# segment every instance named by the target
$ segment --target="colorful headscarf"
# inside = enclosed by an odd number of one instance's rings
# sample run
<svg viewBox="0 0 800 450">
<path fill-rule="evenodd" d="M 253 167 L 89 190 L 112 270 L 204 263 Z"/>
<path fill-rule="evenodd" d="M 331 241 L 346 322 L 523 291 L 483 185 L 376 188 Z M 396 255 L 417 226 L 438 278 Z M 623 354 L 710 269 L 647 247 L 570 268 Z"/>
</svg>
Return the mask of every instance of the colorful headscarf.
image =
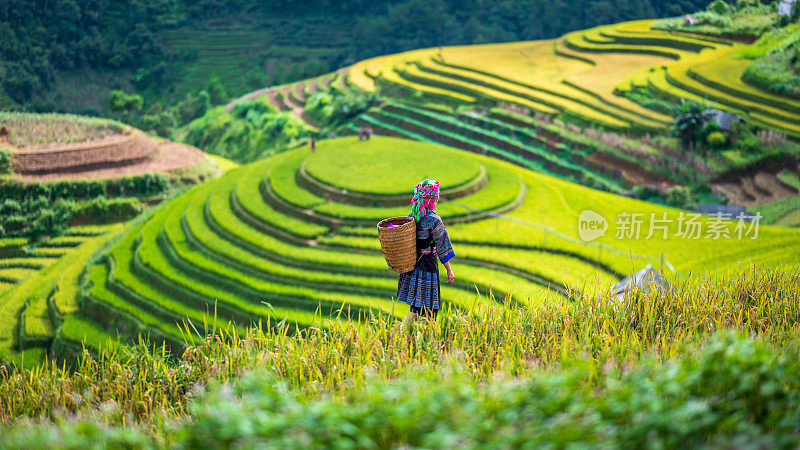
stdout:
<svg viewBox="0 0 800 450">
<path fill-rule="evenodd" d="M 411 201 L 411 214 L 415 221 L 419 221 L 429 212 L 435 210 L 436 204 L 439 194 L 439 182 L 434 180 L 429 180 L 426 178 L 416 185 L 414 191 L 414 195 Z"/>
</svg>

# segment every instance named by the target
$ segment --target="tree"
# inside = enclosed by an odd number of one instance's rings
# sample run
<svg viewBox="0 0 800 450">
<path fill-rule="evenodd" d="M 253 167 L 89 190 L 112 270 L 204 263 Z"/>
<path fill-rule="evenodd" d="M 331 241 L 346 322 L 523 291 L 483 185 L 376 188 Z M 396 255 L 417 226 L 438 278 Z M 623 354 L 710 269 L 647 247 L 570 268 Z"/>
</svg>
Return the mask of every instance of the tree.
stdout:
<svg viewBox="0 0 800 450">
<path fill-rule="evenodd" d="M 713 114 L 709 105 L 704 102 L 695 102 L 691 100 L 682 99 L 681 104 L 673 109 L 673 117 L 674 126 L 684 146 L 690 150 L 694 150 L 700 133 Z"/>
<path fill-rule="evenodd" d="M 127 113 L 133 111 L 140 111 L 143 105 L 143 99 L 141 95 L 135 94 L 127 94 L 120 90 L 113 90 L 110 95 L 109 100 L 109 106 L 112 111 Z"/>
<path fill-rule="evenodd" d="M 187 94 L 184 100 L 177 105 L 178 112 L 182 123 L 188 123 L 206 113 L 210 108 L 210 95 L 204 90 L 202 90 L 196 95 Z"/>
<path fill-rule="evenodd" d="M 229 96 L 225 87 L 222 82 L 220 77 L 215 74 L 209 80 L 204 89 L 208 94 L 210 98 L 211 105 L 218 105 L 223 103 L 228 100 Z M 266 84 L 262 84 L 261 87 L 262 87 Z"/>
<path fill-rule="evenodd" d="M 696 200 L 690 188 L 685 186 L 672 186 L 667 192 L 666 202 L 671 206 L 690 209 L 696 207 Z"/>
<path fill-rule="evenodd" d="M 726 14 L 730 12 L 730 6 L 723 0 L 715 0 L 708 6 L 707 10 L 718 14 L 722 15 Z"/>
</svg>

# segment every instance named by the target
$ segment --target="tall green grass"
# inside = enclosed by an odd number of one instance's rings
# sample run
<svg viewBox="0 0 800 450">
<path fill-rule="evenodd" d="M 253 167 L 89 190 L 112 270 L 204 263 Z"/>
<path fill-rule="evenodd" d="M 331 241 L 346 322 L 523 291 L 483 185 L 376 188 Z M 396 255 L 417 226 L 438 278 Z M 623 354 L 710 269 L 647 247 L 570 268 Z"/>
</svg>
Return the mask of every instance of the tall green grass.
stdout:
<svg viewBox="0 0 800 450">
<path fill-rule="evenodd" d="M 64 144 L 105 137 L 123 132 L 125 127 L 120 123 L 110 120 L 93 118 L 75 115 L 53 114 L 35 114 L 0 111 L 0 122 L 9 129 L 9 144 L 20 147 L 56 143 Z"/>
<path fill-rule="evenodd" d="M 453 369 L 452 360 L 467 379 L 487 384 L 499 376 L 529 378 L 544 369 L 563 369 L 577 358 L 587 363 L 589 380 L 616 371 L 624 372 L 646 360 L 662 362 L 685 353 L 687 348 L 707 342 L 708 336 L 721 332 L 740 332 L 773 347 L 796 342 L 800 325 L 800 279 L 795 268 L 773 269 L 750 267 L 733 276 L 707 280 L 689 279 L 672 291 L 630 292 L 620 301 L 607 296 L 583 296 L 570 303 L 543 302 L 527 309 L 508 302 L 505 306 L 443 311 L 437 322 L 419 322 L 404 330 L 399 322 L 384 315 L 351 320 L 322 320 L 303 330 L 267 321 L 242 333 L 217 331 L 177 356 L 141 341 L 138 345 L 105 347 L 95 359 L 87 354 L 72 372 L 56 361 L 29 370 L 0 366 L 0 422 L 19 425 L 19 420 L 29 418 L 55 420 L 73 414 L 92 414 L 93 420 L 117 426 L 134 424 L 157 435 L 167 431 L 166 422 L 199 416 L 199 409 L 189 406 L 191 400 L 207 383 L 227 382 L 247 372 L 265 373 L 289 390 L 312 399 L 332 395 L 346 399 L 375 383 L 390 382 L 413 367 L 441 375 Z M 743 355 L 743 364 L 757 368 L 765 357 Z M 766 385 L 760 395 L 770 396 L 789 385 Z M 762 375 L 739 372 L 725 375 L 737 378 Z M 755 389 L 733 385 L 730 389 Z M 723 351 L 721 357 L 733 357 Z M 653 366 L 649 373 L 660 371 Z"/>
<path fill-rule="evenodd" d="M 623 372 L 599 369 L 586 361 L 574 360 L 556 370 L 535 369 L 524 380 L 503 374 L 485 383 L 475 383 L 469 371 L 451 360 L 444 372 L 422 368 L 408 370 L 397 380 L 388 382 L 369 375 L 369 382 L 352 388 L 346 396 L 309 397 L 293 391 L 272 374 L 254 373 L 232 383 L 214 383 L 192 399 L 186 419 L 151 437 L 138 425 L 104 426 L 102 417 L 119 417 L 125 412 L 117 404 L 106 405 L 101 414 L 52 424 L 46 422 L 9 428 L 0 441 L 13 448 L 308 448 L 448 448 L 587 447 L 618 448 L 796 448 L 800 439 L 797 424 L 800 419 L 800 380 L 795 375 L 800 368 L 797 341 L 772 349 L 760 342 L 724 333 L 713 338 L 701 349 L 690 348 L 687 355 L 661 364 L 651 358 Z"/>
</svg>

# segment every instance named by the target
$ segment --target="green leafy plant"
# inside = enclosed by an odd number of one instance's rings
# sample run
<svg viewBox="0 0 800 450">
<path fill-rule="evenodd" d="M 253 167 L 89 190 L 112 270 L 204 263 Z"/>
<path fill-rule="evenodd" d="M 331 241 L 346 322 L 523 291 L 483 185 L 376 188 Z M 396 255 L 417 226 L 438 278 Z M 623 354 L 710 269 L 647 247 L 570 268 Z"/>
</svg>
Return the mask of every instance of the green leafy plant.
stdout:
<svg viewBox="0 0 800 450">
<path fill-rule="evenodd" d="M 13 165 L 12 156 L 10 150 L 6 148 L 0 148 L 0 176 L 9 174 L 13 172 Z"/>
<path fill-rule="evenodd" d="M 311 134 L 311 129 L 299 118 L 288 112 L 281 112 L 271 105 L 267 97 L 263 96 L 253 100 L 238 102 L 230 112 L 219 106 L 213 108 L 197 119 L 185 126 L 185 141 L 209 152 L 230 158 L 238 162 L 249 162 L 276 152 L 284 146 L 294 144 L 299 140 Z"/>
<path fill-rule="evenodd" d="M 694 150 L 701 132 L 712 116 L 711 107 L 704 102 L 696 102 L 691 100 L 683 99 L 679 105 L 673 109 L 673 124 L 684 146 L 690 150 Z"/>
<path fill-rule="evenodd" d="M 366 93 L 351 91 L 346 91 L 330 90 L 332 91 L 317 92 L 310 97 L 306 104 L 306 110 L 316 119 L 326 126 L 335 126 L 355 117 L 377 103 L 378 99 L 376 93 Z"/>
<path fill-rule="evenodd" d="M 707 135 L 706 139 L 706 143 L 710 146 L 715 148 L 719 148 L 724 146 L 727 142 L 727 137 L 724 132 L 718 131 L 713 131 Z"/>
<path fill-rule="evenodd" d="M 723 0 L 715 0 L 707 6 L 707 10 L 719 14 L 727 14 L 730 10 L 730 6 Z"/>
<path fill-rule="evenodd" d="M 143 99 L 141 95 L 135 94 L 127 94 L 121 90 L 114 90 L 110 93 L 109 100 L 109 106 L 112 111 L 128 113 L 133 111 L 137 111 L 141 109 L 143 105 Z"/>
<path fill-rule="evenodd" d="M 100 196 L 88 201 L 79 202 L 73 208 L 73 218 L 76 220 L 86 220 L 92 223 L 103 224 L 125 221 L 133 218 L 142 212 L 143 206 L 140 200 L 136 198 L 115 198 L 109 199 L 103 196 Z"/>
<path fill-rule="evenodd" d="M 0 237 L 29 237 L 35 243 L 46 237 L 55 237 L 60 235 L 68 228 L 72 213 L 72 202 L 62 199 L 51 201 L 45 197 L 40 196 L 33 198 L 29 198 L 22 201 L 16 201 L 12 199 L 5 199 L 0 206 L 0 227 L 3 231 Z"/>
<path fill-rule="evenodd" d="M 685 186 L 673 186 L 667 191 L 666 200 L 670 206 L 689 209 L 693 208 L 696 204 L 696 200 L 690 188 Z"/>
</svg>

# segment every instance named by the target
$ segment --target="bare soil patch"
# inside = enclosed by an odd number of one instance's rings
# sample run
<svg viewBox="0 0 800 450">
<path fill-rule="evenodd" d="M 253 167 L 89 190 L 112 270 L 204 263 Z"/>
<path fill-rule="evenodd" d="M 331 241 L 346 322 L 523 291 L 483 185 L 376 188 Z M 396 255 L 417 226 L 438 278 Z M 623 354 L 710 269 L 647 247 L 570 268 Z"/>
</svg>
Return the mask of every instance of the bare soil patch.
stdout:
<svg viewBox="0 0 800 450">
<path fill-rule="evenodd" d="M 618 170 L 622 172 L 623 176 L 628 179 L 631 183 L 639 185 L 646 185 L 666 183 L 673 184 L 670 179 L 662 175 L 654 173 L 636 164 L 608 153 L 597 151 L 587 156 L 586 159 L 614 170 Z"/>
</svg>

